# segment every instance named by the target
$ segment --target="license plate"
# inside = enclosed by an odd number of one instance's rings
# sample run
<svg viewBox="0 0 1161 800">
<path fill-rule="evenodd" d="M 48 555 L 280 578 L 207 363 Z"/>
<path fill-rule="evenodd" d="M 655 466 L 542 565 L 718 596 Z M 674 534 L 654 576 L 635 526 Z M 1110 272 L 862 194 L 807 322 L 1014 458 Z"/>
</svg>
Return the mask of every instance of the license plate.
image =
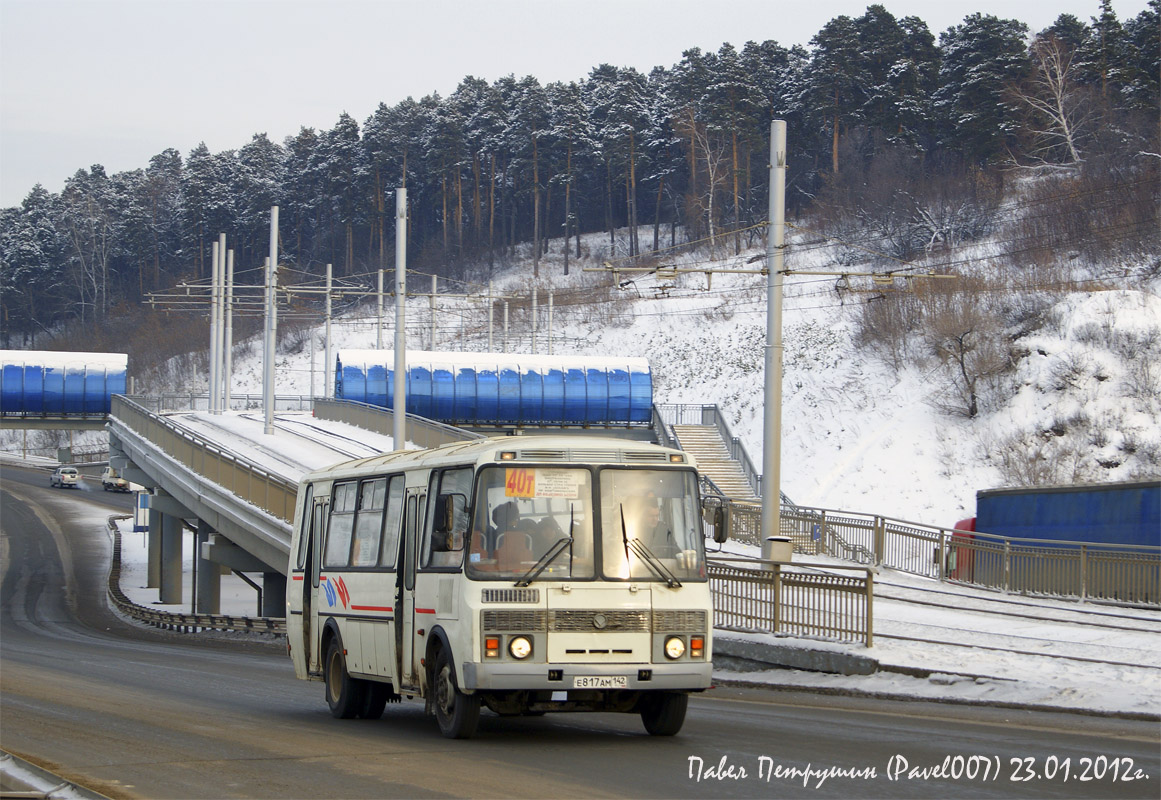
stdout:
<svg viewBox="0 0 1161 800">
<path fill-rule="evenodd" d="M 628 689 L 628 678 L 625 676 L 575 676 L 573 680 L 573 688 L 580 689 Z"/>
</svg>

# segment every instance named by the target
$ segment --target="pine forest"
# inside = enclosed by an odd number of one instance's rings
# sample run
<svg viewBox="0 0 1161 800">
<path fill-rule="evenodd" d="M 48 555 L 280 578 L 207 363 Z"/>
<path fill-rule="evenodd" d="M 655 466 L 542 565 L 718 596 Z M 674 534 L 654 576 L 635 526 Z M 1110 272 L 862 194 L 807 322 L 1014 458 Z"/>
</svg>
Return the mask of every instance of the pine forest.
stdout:
<svg viewBox="0 0 1161 800">
<path fill-rule="evenodd" d="M 204 144 L 185 154 L 167 148 L 136 169 L 109 175 L 100 164 L 78 168 L 58 195 L 33 186 L 20 206 L 0 210 L 0 348 L 74 348 L 79 339 L 100 347 L 102 332 L 130 315 L 143 319 L 148 293 L 209 277 L 212 243 L 224 232 L 236 253 L 239 281 L 258 283 L 269 246 L 270 207 L 280 207 L 280 260 L 302 280 L 316 278 L 332 263 L 336 279 L 371 286 L 378 271 L 395 263 L 395 187 L 408 189 L 408 266 L 452 280 L 484 281 L 521 254 L 537 277 L 548 243 L 563 256 L 563 271 L 580 256 L 581 236 L 605 232 L 609 258 L 647 260 L 659 250 L 709 241 L 731 253 L 757 245 L 765 235 L 770 120 L 786 119 L 788 130 L 787 214 L 906 262 L 986 235 L 1019 173 L 1050 177 L 1051 204 L 1019 255 L 1025 264 L 1042 252 L 1158 253 L 1158 188 L 1161 183 L 1161 0 L 1152 0 L 1136 18 L 1119 20 L 1104 0 L 1088 23 L 1068 14 L 1038 33 L 1016 20 L 975 13 L 937 36 L 917 16 L 897 17 L 873 4 L 861 16 L 832 18 L 803 48 L 766 41 L 722 45 L 715 53 L 688 48 L 677 63 L 648 72 L 601 63 L 567 84 L 510 75 L 491 82 L 466 75 L 452 93 L 380 105 L 361 121 L 345 112 L 327 131 L 304 127 L 280 143 L 259 132 L 235 149 L 211 153 Z"/>
</svg>

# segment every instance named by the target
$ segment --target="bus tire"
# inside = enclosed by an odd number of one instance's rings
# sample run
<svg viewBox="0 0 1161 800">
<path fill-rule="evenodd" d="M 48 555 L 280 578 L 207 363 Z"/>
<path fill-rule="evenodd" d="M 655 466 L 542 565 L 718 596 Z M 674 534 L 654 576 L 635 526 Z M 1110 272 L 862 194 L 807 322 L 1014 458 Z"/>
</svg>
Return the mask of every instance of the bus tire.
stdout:
<svg viewBox="0 0 1161 800">
<path fill-rule="evenodd" d="M 680 692 L 658 692 L 643 699 L 640 713 L 644 726 L 649 734 L 656 736 L 672 736 L 678 733 L 683 725 L 688 705 L 688 694 Z"/>
<path fill-rule="evenodd" d="M 434 694 L 433 699 L 434 712 L 441 732 L 444 737 L 454 739 L 469 739 L 475 732 L 479 718 L 481 701 L 478 694 L 464 694 L 456 687 L 447 648 L 440 648 L 435 664 L 432 685 Z"/>
<path fill-rule="evenodd" d="M 332 714 L 335 718 L 348 719 L 356 717 L 362 709 L 366 692 L 363 681 L 352 678 L 347 671 L 341 642 L 337 634 L 330 641 L 327 651 L 324 672 L 327 702 Z"/>
<path fill-rule="evenodd" d="M 371 681 L 366 681 L 363 696 L 363 701 L 359 710 L 358 717 L 365 719 L 379 719 L 382 715 L 392 689 L 387 684 Z"/>
</svg>

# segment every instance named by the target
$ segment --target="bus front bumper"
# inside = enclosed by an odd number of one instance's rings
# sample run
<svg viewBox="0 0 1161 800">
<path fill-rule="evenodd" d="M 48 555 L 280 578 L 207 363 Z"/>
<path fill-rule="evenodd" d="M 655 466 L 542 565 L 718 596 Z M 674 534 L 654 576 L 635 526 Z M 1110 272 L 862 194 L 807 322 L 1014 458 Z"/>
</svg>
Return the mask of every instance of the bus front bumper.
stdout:
<svg viewBox="0 0 1161 800">
<path fill-rule="evenodd" d="M 551 690 L 555 691 L 591 689 L 645 691 L 654 690 L 681 691 L 708 689 L 711 685 L 712 663 L 698 661 L 673 664 L 561 664 L 498 662 L 493 664 L 468 662 L 461 665 L 460 682 L 462 690 L 469 691 Z"/>
</svg>

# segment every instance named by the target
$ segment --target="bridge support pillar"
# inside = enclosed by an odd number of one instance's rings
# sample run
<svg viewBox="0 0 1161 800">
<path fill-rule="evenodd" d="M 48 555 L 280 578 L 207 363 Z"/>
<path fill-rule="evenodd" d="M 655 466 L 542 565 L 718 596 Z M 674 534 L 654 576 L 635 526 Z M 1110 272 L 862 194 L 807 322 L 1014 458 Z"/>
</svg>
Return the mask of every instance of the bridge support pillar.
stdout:
<svg viewBox="0 0 1161 800">
<path fill-rule="evenodd" d="M 205 558 L 202 547 L 209 543 L 211 535 L 216 531 L 204 520 L 198 519 L 194 558 L 197 562 L 196 569 L 196 613 L 205 614 L 220 614 L 220 586 L 221 570 L 218 564 Z"/>
<path fill-rule="evenodd" d="M 146 588 L 158 588 L 160 584 L 162 527 L 162 513 L 151 508 L 148 512 L 149 516 L 147 542 L 148 562 Z"/>
<path fill-rule="evenodd" d="M 182 603 L 182 594 L 183 522 L 181 518 L 163 513 L 161 530 L 160 579 L 159 602 L 166 605 L 178 604 Z"/>
<path fill-rule="evenodd" d="M 286 617 L 286 576 L 276 572 L 263 572 L 262 617 Z"/>
</svg>

